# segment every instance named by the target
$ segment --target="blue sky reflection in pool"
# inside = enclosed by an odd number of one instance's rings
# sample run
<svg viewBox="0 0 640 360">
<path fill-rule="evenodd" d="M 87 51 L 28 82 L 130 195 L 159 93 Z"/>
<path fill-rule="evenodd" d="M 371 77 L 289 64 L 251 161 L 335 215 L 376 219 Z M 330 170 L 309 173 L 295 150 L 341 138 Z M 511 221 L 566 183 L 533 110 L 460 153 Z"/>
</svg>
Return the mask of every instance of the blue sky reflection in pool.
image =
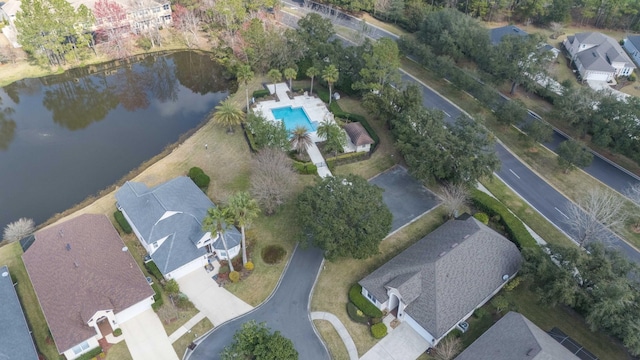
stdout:
<svg viewBox="0 0 640 360">
<path fill-rule="evenodd" d="M 315 132 L 316 129 L 309 119 L 302 107 L 298 107 L 294 108 L 290 106 L 281 108 L 271 109 L 271 110 L 275 119 L 284 121 L 285 127 L 289 133 L 298 126 L 303 126 L 307 128 L 308 132 Z"/>
</svg>

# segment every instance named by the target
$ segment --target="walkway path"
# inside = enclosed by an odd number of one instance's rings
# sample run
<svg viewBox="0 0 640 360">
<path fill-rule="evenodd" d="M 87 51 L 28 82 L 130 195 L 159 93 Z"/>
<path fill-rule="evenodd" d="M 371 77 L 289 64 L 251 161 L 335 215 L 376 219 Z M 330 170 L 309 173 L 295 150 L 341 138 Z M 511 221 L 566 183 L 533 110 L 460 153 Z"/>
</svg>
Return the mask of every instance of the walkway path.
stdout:
<svg viewBox="0 0 640 360">
<path fill-rule="evenodd" d="M 358 354 L 356 346 L 346 328 L 338 318 L 334 315 L 330 313 L 324 312 L 311 312 L 311 320 L 325 320 L 330 322 L 337 332 L 346 346 L 349 356 L 350 360 L 358 360 Z"/>
<path fill-rule="evenodd" d="M 332 175 L 320 151 L 315 142 L 314 142 L 309 146 L 307 148 L 307 152 L 313 164 L 317 166 L 318 175 L 323 178 L 327 177 Z"/>
<path fill-rule="evenodd" d="M 203 312 L 199 312 L 179 328 L 175 331 L 169 336 L 169 340 L 172 344 L 185 334 L 194 326 L 200 321 L 206 317 Z"/>
</svg>

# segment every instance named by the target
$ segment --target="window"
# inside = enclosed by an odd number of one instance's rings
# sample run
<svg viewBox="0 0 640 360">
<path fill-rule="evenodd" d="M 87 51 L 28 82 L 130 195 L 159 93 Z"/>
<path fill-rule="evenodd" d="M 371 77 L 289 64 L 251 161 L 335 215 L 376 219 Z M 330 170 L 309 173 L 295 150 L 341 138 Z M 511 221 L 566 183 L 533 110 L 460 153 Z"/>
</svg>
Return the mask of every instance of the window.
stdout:
<svg viewBox="0 0 640 360">
<path fill-rule="evenodd" d="M 72 348 L 73 352 L 77 355 L 88 349 L 89 349 L 89 345 L 87 341 L 84 342 Z"/>
<path fill-rule="evenodd" d="M 169 4 L 164 4 L 163 6 L 163 10 L 169 10 L 170 6 Z"/>
<path fill-rule="evenodd" d="M 371 294 L 371 293 L 367 292 L 367 296 L 375 305 L 377 302 L 376 298 Z"/>
</svg>

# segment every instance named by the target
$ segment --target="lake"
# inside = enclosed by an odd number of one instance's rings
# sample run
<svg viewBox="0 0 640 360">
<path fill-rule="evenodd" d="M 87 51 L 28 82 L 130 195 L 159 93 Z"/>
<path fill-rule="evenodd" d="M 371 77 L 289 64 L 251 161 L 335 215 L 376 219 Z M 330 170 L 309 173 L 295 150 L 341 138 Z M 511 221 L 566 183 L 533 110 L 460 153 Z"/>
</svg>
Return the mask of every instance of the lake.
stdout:
<svg viewBox="0 0 640 360">
<path fill-rule="evenodd" d="M 131 61 L 118 61 L 71 70 L 60 75 L 19 81 L 0 89 L 0 226 L 3 230 L 5 225 L 22 217 L 32 218 L 38 224 L 108 187 L 179 139 L 184 134 L 200 125 L 212 109 L 229 95 L 230 88 L 236 84 L 225 77 L 225 70 L 207 54 L 186 51 L 165 55 L 145 55 Z"/>
</svg>

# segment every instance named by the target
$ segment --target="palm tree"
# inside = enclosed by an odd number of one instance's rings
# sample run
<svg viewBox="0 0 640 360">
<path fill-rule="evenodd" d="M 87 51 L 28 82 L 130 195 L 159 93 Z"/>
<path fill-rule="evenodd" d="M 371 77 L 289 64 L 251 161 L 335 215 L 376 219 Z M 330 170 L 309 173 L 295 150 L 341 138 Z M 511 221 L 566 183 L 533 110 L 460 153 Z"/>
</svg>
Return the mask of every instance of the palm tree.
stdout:
<svg viewBox="0 0 640 360">
<path fill-rule="evenodd" d="M 306 127 L 302 126 L 296 126 L 291 132 L 292 136 L 290 140 L 291 145 L 292 149 L 296 150 L 299 154 L 301 153 L 313 144 L 310 134 L 308 132 Z"/>
<path fill-rule="evenodd" d="M 316 131 L 318 136 L 325 139 L 325 143 L 324 147 L 327 152 L 333 152 L 334 156 L 339 152 L 343 151 L 344 147 L 346 144 L 346 139 L 345 135 L 340 126 L 336 123 L 332 122 L 324 121 L 317 127 Z"/>
<path fill-rule="evenodd" d="M 227 133 L 233 133 L 233 127 L 242 123 L 244 119 L 244 113 L 233 104 L 232 104 L 230 100 L 225 100 L 215 107 L 216 111 L 213 116 L 213 119 L 216 124 L 223 126 L 228 126 L 228 130 Z"/>
<path fill-rule="evenodd" d="M 306 72 L 306 75 L 311 78 L 311 81 L 310 96 L 313 92 L 313 88 L 314 80 L 315 76 L 319 75 L 319 70 L 316 68 L 312 66 L 313 67 L 309 67 Z"/>
<path fill-rule="evenodd" d="M 292 84 L 292 80 L 297 78 L 297 70 L 292 68 L 286 68 L 284 71 L 284 77 L 289 80 L 289 87 L 292 92 L 293 92 Z"/>
<path fill-rule="evenodd" d="M 250 65 L 246 64 L 247 65 L 241 65 L 238 70 L 236 76 L 239 82 L 240 82 L 244 83 L 245 87 L 246 100 L 247 106 L 247 113 L 248 115 L 250 111 L 250 107 L 248 95 L 248 82 L 252 80 L 254 77 L 254 73 L 251 69 Z"/>
<path fill-rule="evenodd" d="M 242 251 L 243 267 L 247 262 L 245 227 L 249 226 L 255 217 L 257 217 L 260 211 L 257 201 L 251 197 L 248 192 L 243 191 L 237 193 L 230 198 L 228 206 L 235 220 L 241 228 L 242 240 Z"/>
<path fill-rule="evenodd" d="M 268 71 L 267 77 L 270 79 L 274 86 L 274 93 L 276 93 L 276 83 L 282 79 L 282 75 L 280 71 L 276 69 L 272 69 Z"/>
<path fill-rule="evenodd" d="M 231 214 L 228 208 L 218 206 L 218 207 L 208 208 L 207 215 L 203 220 L 202 230 L 208 232 L 216 232 L 222 241 L 224 247 L 230 270 L 230 271 L 234 271 L 233 266 L 224 235 L 227 229 L 227 224 L 233 221 Z"/>
<path fill-rule="evenodd" d="M 322 75 L 323 79 L 328 83 L 329 87 L 329 92 L 330 96 L 329 100 L 329 104 L 331 104 L 332 94 L 332 85 L 337 81 L 339 77 L 339 73 L 337 68 L 332 64 L 331 64 L 323 70 Z"/>
</svg>

